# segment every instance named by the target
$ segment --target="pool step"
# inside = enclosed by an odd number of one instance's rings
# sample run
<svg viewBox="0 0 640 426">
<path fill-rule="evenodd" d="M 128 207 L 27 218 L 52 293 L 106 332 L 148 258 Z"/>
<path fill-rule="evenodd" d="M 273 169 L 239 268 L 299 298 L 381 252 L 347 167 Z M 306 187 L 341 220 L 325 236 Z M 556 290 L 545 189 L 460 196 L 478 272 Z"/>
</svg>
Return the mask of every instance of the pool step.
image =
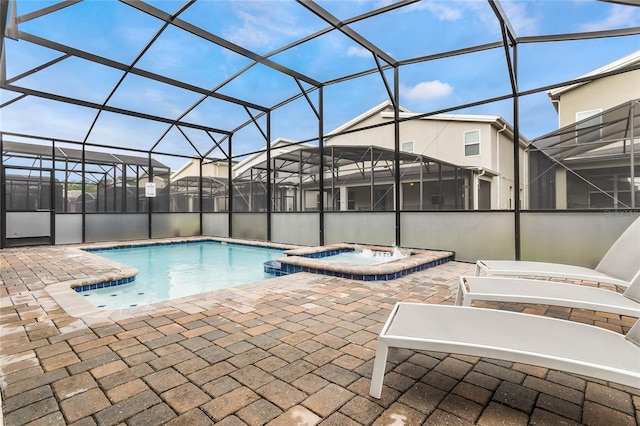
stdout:
<svg viewBox="0 0 640 426">
<path fill-rule="evenodd" d="M 281 263 L 276 260 L 270 260 L 265 262 L 264 262 L 263 266 L 264 268 L 264 272 L 271 275 L 276 276 L 288 275 L 287 274 L 287 273 L 283 271 L 282 272 L 282 267 Z"/>
</svg>

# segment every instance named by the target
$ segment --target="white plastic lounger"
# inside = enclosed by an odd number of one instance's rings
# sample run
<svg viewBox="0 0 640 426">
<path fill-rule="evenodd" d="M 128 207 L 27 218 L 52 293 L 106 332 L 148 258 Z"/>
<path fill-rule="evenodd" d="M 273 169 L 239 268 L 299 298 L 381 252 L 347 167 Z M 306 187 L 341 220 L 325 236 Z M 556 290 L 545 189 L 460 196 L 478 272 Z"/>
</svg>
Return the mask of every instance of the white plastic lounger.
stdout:
<svg viewBox="0 0 640 426">
<path fill-rule="evenodd" d="M 593 281 L 615 285 L 622 288 L 628 287 L 631 281 L 640 270 L 640 216 L 620 235 L 601 260 L 595 269 L 564 264 L 530 261 L 490 260 L 477 260 L 476 265 L 476 275 L 483 271 L 490 276 L 521 276 L 554 277 Z"/>
<path fill-rule="evenodd" d="M 567 284 L 557 282 L 515 278 L 475 276 L 471 277 L 460 276 L 456 305 L 470 306 L 474 300 L 516 303 L 526 303 L 559 306 L 592 310 L 636 317 L 640 317 L 640 272 L 623 294 L 604 289 L 575 284 Z"/>
<path fill-rule="evenodd" d="M 395 305 L 379 336 L 370 389 L 370 395 L 378 399 L 381 394 L 389 347 L 469 355 L 518 362 L 582 375 L 633 387 L 640 388 L 640 321 L 635 324 L 626 336 L 602 328 L 571 321 L 491 309 L 400 302 Z"/>
</svg>

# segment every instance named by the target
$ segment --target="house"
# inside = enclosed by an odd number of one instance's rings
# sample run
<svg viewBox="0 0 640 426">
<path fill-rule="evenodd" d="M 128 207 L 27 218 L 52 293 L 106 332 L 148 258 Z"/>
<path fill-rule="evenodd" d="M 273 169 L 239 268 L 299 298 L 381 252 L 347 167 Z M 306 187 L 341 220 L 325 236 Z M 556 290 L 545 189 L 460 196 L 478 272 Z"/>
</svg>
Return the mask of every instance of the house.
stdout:
<svg viewBox="0 0 640 426">
<path fill-rule="evenodd" d="M 588 82 L 574 84 L 557 88 L 547 92 L 550 100 L 558 113 L 558 123 L 560 128 L 576 123 L 633 99 L 640 99 L 640 70 L 635 70 L 618 74 Z M 577 79 L 588 78 L 599 74 L 621 70 L 627 67 L 640 64 L 640 49 L 620 59 L 578 77 Z"/>
<path fill-rule="evenodd" d="M 496 115 L 460 114 L 441 114 L 425 116 L 400 108 L 400 150 L 404 153 L 411 153 L 462 167 L 473 172 L 468 184 L 473 202 L 466 208 L 479 209 L 514 209 L 514 165 L 513 127 L 501 117 Z M 327 134 L 326 141 L 329 147 L 348 145 L 353 146 L 372 146 L 393 149 L 395 143 L 393 122 L 394 118 L 394 111 L 391 103 L 387 101 L 380 104 Z M 519 156 L 522 165 L 525 158 L 525 149 L 529 142 L 521 134 L 519 142 Z M 521 207 L 526 207 L 524 193 L 524 171 L 520 172 Z M 364 130 L 355 132 L 358 128 Z"/>
<path fill-rule="evenodd" d="M 613 209 L 636 208 L 640 205 L 640 179 L 637 174 L 640 169 L 640 148 L 638 141 L 640 134 L 637 123 L 640 116 L 640 70 L 623 71 L 628 67 L 640 64 L 640 50 L 618 60 L 578 77 L 582 79 L 596 76 L 603 73 L 615 72 L 605 77 L 549 90 L 548 96 L 558 112 L 560 129 L 533 140 L 530 149 L 530 204 L 532 208 L 549 209 Z"/>
</svg>

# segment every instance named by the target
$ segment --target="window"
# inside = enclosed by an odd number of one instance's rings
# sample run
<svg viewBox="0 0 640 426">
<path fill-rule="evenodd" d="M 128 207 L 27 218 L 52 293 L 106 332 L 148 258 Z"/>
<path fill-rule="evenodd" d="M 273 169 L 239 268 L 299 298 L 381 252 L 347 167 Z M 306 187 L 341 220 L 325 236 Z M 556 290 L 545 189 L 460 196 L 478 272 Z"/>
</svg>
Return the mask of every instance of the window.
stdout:
<svg viewBox="0 0 640 426">
<path fill-rule="evenodd" d="M 595 110 L 581 111 L 576 113 L 576 122 L 578 122 L 585 119 L 602 112 L 602 109 L 593 109 Z"/>
<path fill-rule="evenodd" d="M 347 209 L 351 211 L 357 210 L 356 209 L 356 192 L 353 190 L 349 189 L 348 192 L 348 205 Z"/>
<path fill-rule="evenodd" d="M 593 176 L 590 181 L 592 186 L 589 189 L 589 208 L 628 208 L 632 207 L 631 196 L 631 189 L 630 178 L 625 175 L 615 175 L 609 175 Z"/>
<path fill-rule="evenodd" d="M 406 141 L 401 143 L 401 151 L 411 153 L 415 152 L 414 151 L 414 141 Z"/>
<path fill-rule="evenodd" d="M 640 198 L 640 178 L 634 178 L 636 184 L 632 184 L 628 169 L 624 167 L 617 167 L 606 170 L 598 169 L 579 171 L 567 176 L 567 207 L 575 209 L 584 208 L 613 208 L 617 209 L 632 208 L 637 205 Z M 632 192 L 635 192 L 635 205 L 632 201 Z"/>
<path fill-rule="evenodd" d="M 480 132 L 481 131 L 477 130 L 470 131 L 464 132 L 464 150 L 465 156 L 475 156 L 480 155 Z"/>
<path fill-rule="evenodd" d="M 392 185 L 375 185 L 374 190 L 374 196 L 373 211 L 389 211 L 393 210 L 394 200 L 394 193 Z"/>
</svg>

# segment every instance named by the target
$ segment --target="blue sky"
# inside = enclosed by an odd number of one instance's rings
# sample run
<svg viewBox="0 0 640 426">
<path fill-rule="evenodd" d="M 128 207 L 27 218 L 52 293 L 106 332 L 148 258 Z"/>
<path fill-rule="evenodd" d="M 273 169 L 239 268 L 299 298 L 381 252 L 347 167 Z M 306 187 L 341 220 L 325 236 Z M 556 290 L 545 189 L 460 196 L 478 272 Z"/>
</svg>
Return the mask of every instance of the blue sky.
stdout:
<svg viewBox="0 0 640 426">
<path fill-rule="evenodd" d="M 117 146 L 147 149 L 157 144 L 158 151 L 192 154 L 209 150 L 211 139 L 201 131 L 183 128 L 195 150 L 177 128 L 170 128 L 165 124 L 104 112 L 91 129 L 96 113 L 93 109 L 28 97 L 0 109 L 2 130 Z M 502 40 L 496 18 L 485 0 L 467 1 L 423 1 L 350 26 L 398 61 Z M 120 2 L 109 0 L 88 0 L 56 12 L 21 24 L 19 30 L 129 65 L 160 28 L 162 22 Z M 199 0 L 178 18 L 263 56 L 328 26 L 300 4 L 284 0 L 238 1 Z M 497 49 L 402 67 L 400 71 L 400 104 L 414 112 L 430 112 L 504 95 L 510 92 L 504 49 Z M 525 91 L 577 77 L 640 49 L 639 35 L 606 39 L 518 45 L 519 88 Z M 575 0 L 501 1 L 518 36 L 528 36 L 640 27 L 640 8 L 599 1 Z M 134 66 L 211 90 L 251 63 L 249 59 L 205 41 L 182 29 L 169 27 Z M 341 76 L 377 68 L 372 56 L 357 43 L 335 30 L 302 45 L 270 57 L 275 62 L 323 83 Z M 102 104 L 124 73 L 76 58 L 69 58 L 12 84 Z M 129 73 L 107 104 L 176 120 L 202 96 Z M 374 74 L 352 81 L 324 87 L 324 130 L 325 134 L 388 98 L 381 76 Z M 252 67 L 240 77 L 218 89 L 219 93 L 270 107 L 300 92 L 294 79 L 261 65 Z M 271 120 L 271 140 L 281 137 L 299 140 L 317 137 L 319 127 L 313 111 L 303 98 L 273 112 Z M 187 122 L 230 131 L 251 118 L 242 107 L 208 98 L 185 116 Z M 557 116 L 545 93 L 521 98 L 521 132 L 531 140 L 557 128 Z M 6 40 L 7 78 L 12 78 L 57 57 L 61 54 L 25 41 Z M 317 3 L 341 21 L 392 3 L 388 1 L 352 0 L 348 1 L 328 0 Z M 234 134 L 234 154 L 249 152 L 265 146 L 265 140 L 252 124 Z M 513 123 L 512 102 L 504 101 L 460 111 L 466 113 L 501 115 Z M 51 1 L 17 0 L 19 17 L 55 3 Z M 183 5 L 183 1 L 157 0 L 148 3 L 171 15 Z M 17 97 L 14 92 L 1 90 L 2 103 Z M 388 82 L 393 85 L 393 73 L 385 72 Z M 310 96 L 317 104 L 317 91 Z M 265 118 L 258 120 L 266 128 Z"/>
</svg>

